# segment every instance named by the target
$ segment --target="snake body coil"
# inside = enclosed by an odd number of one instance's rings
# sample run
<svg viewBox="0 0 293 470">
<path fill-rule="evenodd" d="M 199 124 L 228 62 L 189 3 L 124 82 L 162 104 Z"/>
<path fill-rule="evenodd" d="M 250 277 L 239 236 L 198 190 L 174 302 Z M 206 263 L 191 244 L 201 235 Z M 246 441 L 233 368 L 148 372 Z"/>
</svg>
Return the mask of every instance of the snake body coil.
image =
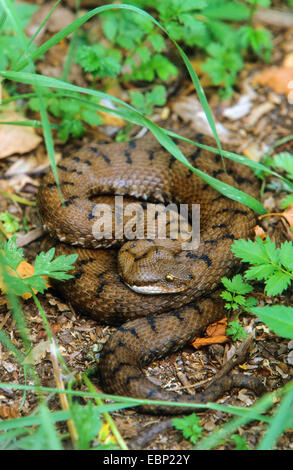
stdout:
<svg viewBox="0 0 293 470">
<path fill-rule="evenodd" d="M 230 248 L 234 240 L 251 236 L 255 221 L 255 215 L 250 209 L 218 193 L 159 145 L 152 136 L 148 136 L 125 143 L 87 144 L 76 153 L 62 160 L 58 167 L 60 183 L 65 202 L 61 204 L 53 173 L 49 172 L 42 181 L 37 200 L 41 220 L 53 239 L 58 240 L 56 244 L 56 255 L 78 253 L 73 279 L 59 284 L 58 288 L 65 297 L 79 312 L 89 314 L 100 322 L 121 325 L 103 348 L 99 365 L 102 387 L 108 393 L 161 400 L 202 402 L 213 398 L 223 392 L 229 381 L 202 393 L 184 396 L 162 390 L 145 377 L 142 368 L 148 363 L 182 347 L 203 331 L 207 325 L 223 316 L 223 308 L 217 290 L 222 277 L 229 275 L 238 267 Z M 142 294 L 131 289 L 121 277 L 117 262 L 117 247 L 108 239 L 105 247 L 93 236 L 96 202 L 108 202 L 116 195 L 142 202 L 165 203 L 200 204 L 200 247 L 196 250 L 185 250 L 173 255 L 177 268 L 189 273 L 187 287 L 170 293 Z M 254 196 L 258 193 L 255 180 L 249 168 L 227 161 L 225 171 L 220 157 L 186 143 L 178 145 L 193 166 Z M 143 263 L 151 272 L 152 283 L 160 283 L 160 257 L 157 248 L 153 251 L 154 263 Z M 167 412 L 183 412 L 178 408 L 148 406 L 146 411 Z M 149 255 L 145 252 L 135 252 L 135 242 L 129 250 L 137 263 Z M 211 139 L 197 135 L 194 139 L 210 145 L 215 145 Z M 169 280 L 180 276 L 175 269 Z M 166 279 L 166 267 L 162 271 Z"/>
</svg>

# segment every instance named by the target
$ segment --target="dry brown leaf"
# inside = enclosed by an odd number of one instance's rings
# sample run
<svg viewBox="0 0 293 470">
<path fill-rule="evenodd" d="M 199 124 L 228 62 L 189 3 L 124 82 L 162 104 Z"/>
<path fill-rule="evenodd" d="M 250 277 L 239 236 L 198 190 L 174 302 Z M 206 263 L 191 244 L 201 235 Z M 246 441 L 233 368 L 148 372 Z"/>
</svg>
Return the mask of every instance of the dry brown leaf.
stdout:
<svg viewBox="0 0 293 470">
<path fill-rule="evenodd" d="M 40 136 L 37 135 L 34 128 L 15 125 L 0 125 L 0 158 L 4 158 L 13 154 L 18 153 L 23 154 L 28 152 L 36 148 L 42 140 Z M 24 121 L 27 119 L 25 117 L 13 111 L 11 111 L 0 115 L 0 120 L 5 122 L 10 121 Z"/>
<path fill-rule="evenodd" d="M 213 323 L 207 327 L 206 332 L 207 336 L 205 337 L 200 338 L 196 338 L 194 342 L 192 344 L 193 347 L 197 349 L 203 346 L 204 346 L 217 343 L 224 343 L 230 340 L 229 339 L 225 334 L 227 325 L 227 318 L 223 318 L 223 319 L 215 323 Z"/>
<path fill-rule="evenodd" d="M 242 150 L 242 153 L 248 158 L 254 161 L 259 162 L 261 159 L 263 155 L 263 152 L 259 145 L 256 142 L 252 142 L 248 144 L 246 148 Z"/>
<path fill-rule="evenodd" d="M 102 112 L 104 111 L 99 111 L 98 114 L 102 117 L 104 126 L 105 125 L 109 125 L 121 128 L 121 127 L 125 126 L 125 121 L 118 116 L 115 116 L 108 113 Z"/>
<path fill-rule="evenodd" d="M 257 225 L 254 227 L 255 237 L 258 236 L 262 239 L 260 240 L 266 240 L 267 236 L 266 232 L 263 229 L 263 228 L 258 225 Z"/>
<path fill-rule="evenodd" d="M 48 352 L 50 352 L 51 340 L 46 340 L 48 341 L 43 341 L 39 342 L 36 346 L 33 347 L 23 362 L 23 364 L 37 364 L 41 362 Z"/>
<path fill-rule="evenodd" d="M 262 72 L 255 77 L 253 83 L 259 84 L 263 86 L 268 86 L 273 89 L 276 93 L 288 95 L 292 90 L 289 86 L 289 82 L 293 80 L 293 67 L 287 67 L 283 66 L 279 67 L 273 66 L 268 68 L 267 68 Z"/>
<path fill-rule="evenodd" d="M 286 220 L 289 224 L 292 229 L 293 225 L 293 204 L 291 205 L 289 205 L 287 209 L 280 214 L 286 219 Z"/>
<path fill-rule="evenodd" d="M 18 405 L 6 405 L 4 404 L 0 406 L 0 417 L 3 419 L 9 419 L 18 418 L 21 414 Z"/>
</svg>

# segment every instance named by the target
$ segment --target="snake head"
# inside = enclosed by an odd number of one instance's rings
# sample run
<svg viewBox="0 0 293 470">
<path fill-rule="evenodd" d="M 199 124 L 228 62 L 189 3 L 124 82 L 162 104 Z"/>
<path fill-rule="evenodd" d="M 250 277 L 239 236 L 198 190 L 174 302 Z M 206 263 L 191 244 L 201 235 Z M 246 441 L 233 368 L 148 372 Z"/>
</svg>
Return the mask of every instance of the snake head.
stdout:
<svg viewBox="0 0 293 470">
<path fill-rule="evenodd" d="M 153 294 L 176 293 L 186 290 L 194 283 L 194 276 L 189 266 L 182 262 L 176 255 L 176 250 L 172 250 L 169 246 L 162 246 L 158 243 L 164 243 L 160 240 L 138 240 L 126 242 L 119 251 L 118 258 L 118 267 L 120 275 L 127 286 L 136 292 L 144 294 Z"/>
</svg>

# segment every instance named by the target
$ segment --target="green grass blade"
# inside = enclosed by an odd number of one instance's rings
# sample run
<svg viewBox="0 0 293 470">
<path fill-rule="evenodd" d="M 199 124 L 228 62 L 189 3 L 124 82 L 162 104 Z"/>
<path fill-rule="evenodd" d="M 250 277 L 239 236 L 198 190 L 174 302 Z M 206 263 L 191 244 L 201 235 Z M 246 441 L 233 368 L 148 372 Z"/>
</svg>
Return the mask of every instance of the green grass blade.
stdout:
<svg viewBox="0 0 293 470">
<path fill-rule="evenodd" d="M 293 400 L 293 390 L 291 390 L 283 397 L 276 411 L 272 421 L 261 441 L 257 449 L 260 450 L 271 450 L 277 442 L 278 438 L 286 429 L 288 421 L 289 416 L 292 420 Z"/>
<path fill-rule="evenodd" d="M 41 425 L 47 439 L 47 445 L 50 450 L 62 450 L 62 447 L 60 439 L 57 433 L 52 420 L 50 411 L 48 409 L 46 405 L 41 405 L 40 410 Z"/>
</svg>

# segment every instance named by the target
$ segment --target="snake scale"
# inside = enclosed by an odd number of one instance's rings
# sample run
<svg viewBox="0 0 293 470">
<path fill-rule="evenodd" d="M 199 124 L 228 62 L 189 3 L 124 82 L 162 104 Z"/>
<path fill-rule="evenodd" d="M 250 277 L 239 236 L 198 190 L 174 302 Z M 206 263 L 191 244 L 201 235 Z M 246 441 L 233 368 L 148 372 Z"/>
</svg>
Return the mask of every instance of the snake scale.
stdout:
<svg viewBox="0 0 293 470">
<path fill-rule="evenodd" d="M 56 285 L 60 292 L 78 312 L 88 314 L 100 322 L 119 326 L 104 346 L 100 357 L 99 368 L 102 387 L 105 392 L 119 395 L 182 402 L 204 402 L 216 398 L 232 385 L 242 385 L 239 375 L 231 375 L 224 381 L 212 386 L 205 391 L 194 395 L 181 395 L 161 389 L 145 377 L 142 369 L 149 363 L 188 344 L 210 324 L 224 316 L 223 305 L 217 290 L 222 277 L 231 275 L 239 266 L 230 249 L 233 240 L 251 237 L 256 218 L 253 211 L 217 192 L 171 155 L 148 133 L 144 137 L 121 143 L 88 143 L 75 153 L 63 158 L 57 169 L 64 200 L 62 205 L 52 170 L 43 179 L 37 197 L 37 204 L 43 225 L 55 241 L 56 255 L 78 253 L 73 274 L 75 278 Z M 162 271 L 162 286 L 169 285 L 178 278 L 182 285 L 179 290 L 153 294 L 143 294 L 132 289 L 122 279 L 117 260 L 118 247 L 107 239 L 105 248 L 92 235 L 96 203 L 113 199 L 113 194 L 140 201 L 143 206 L 146 202 L 200 204 L 200 244 L 198 250 L 184 250 L 171 257 L 175 263 L 167 268 L 173 274 L 166 283 L 166 269 Z M 257 184 L 249 168 L 227 160 L 225 170 L 220 156 L 186 143 L 175 141 L 193 166 L 252 195 L 257 197 Z M 150 282 L 160 284 L 160 247 L 152 247 L 151 263 L 142 263 L 150 272 Z M 125 245 L 134 262 L 144 262 L 148 255 L 148 250 L 141 250 L 129 240 Z M 149 405 L 142 407 L 143 411 L 159 413 L 182 413 L 182 408 Z M 198 134 L 192 136 L 195 141 L 214 146 L 214 139 Z M 192 130 L 176 131 L 191 138 Z M 181 275 L 182 270 L 187 270 L 188 276 Z M 251 380 L 247 376 L 246 381 L 248 388 Z M 153 240 L 148 240 L 148 244 L 152 246 Z"/>
</svg>

